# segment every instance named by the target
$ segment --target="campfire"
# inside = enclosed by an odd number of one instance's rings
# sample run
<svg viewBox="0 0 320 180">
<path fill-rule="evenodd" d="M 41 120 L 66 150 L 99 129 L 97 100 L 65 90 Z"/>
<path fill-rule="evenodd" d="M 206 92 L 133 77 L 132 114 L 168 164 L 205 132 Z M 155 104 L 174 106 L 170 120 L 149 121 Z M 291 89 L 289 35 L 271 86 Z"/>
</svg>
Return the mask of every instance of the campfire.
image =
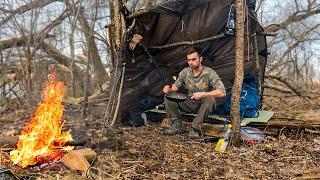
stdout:
<svg viewBox="0 0 320 180">
<path fill-rule="evenodd" d="M 62 118 L 64 108 L 62 104 L 62 99 L 64 95 L 64 83 L 60 81 L 57 81 L 56 73 L 52 72 L 49 76 L 49 81 L 44 88 L 42 101 L 39 104 L 34 115 L 26 125 L 22 131 L 17 144 L 17 149 L 10 152 L 10 159 L 16 164 L 23 168 L 32 165 L 50 162 L 54 161 L 60 158 L 63 154 L 65 152 L 72 150 L 73 148 L 72 146 L 68 146 L 67 143 L 73 140 L 70 132 L 63 132 L 62 129 L 63 125 Z"/>
</svg>

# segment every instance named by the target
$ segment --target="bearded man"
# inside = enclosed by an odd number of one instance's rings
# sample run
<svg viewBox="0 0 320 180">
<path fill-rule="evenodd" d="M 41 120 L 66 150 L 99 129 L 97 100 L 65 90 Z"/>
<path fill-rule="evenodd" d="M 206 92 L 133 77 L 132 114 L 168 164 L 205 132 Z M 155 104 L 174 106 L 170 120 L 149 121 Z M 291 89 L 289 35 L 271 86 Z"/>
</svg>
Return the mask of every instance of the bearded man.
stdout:
<svg viewBox="0 0 320 180">
<path fill-rule="evenodd" d="M 183 133 L 182 125 L 182 121 L 180 111 L 191 113 L 197 113 L 197 115 L 194 119 L 189 133 L 189 138 L 199 138 L 201 131 L 201 126 L 203 122 L 213 111 L 216 107 L 216 98 L 225 97 L 226 95 L 226 91 L 224 85 L 216 72 L 212 68 L 208 67 L 202 65 L 203 57 L 200 49 L 191 46 L 187 53 L 187 60 L 189 67 L 184 68 L 179 74 L 179 76 L 174 84 L 164 86 L 163 91 L 165 95 L 172 92 L 177 92 L 179 88 L 183 87 L 188 91 L 187 99 L 181 102 L 178 102 L 168 98 L 165 96 L 164 100 L 166 113 L 167 117 L 171 120 L 171 127 L 165 129 L 163 133 L 166 135 L 173 135 Z"/>
</svg>

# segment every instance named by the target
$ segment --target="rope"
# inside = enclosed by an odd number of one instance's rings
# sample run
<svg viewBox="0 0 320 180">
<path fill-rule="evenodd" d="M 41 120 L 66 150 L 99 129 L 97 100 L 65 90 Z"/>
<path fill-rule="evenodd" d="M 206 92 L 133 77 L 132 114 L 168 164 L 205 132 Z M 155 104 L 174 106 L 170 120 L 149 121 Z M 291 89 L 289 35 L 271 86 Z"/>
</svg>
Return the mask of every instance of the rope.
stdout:
<svg viewBox="0 0 320 180">
<path fill-rule="evenodd" d="M 192 45 L 205 42 L 219 39 L 226 37 L 224 34 L 225 33 L 220 33 L 220 34 L 206 38 L 204 39 L 192 41 L 187 41 L 179 42 L 171 44 L 164 45 L 160 46 L 151 46 L 150 49 L 160 49 L 173 47 L 177 46 L 186 45 Z"/>
<path fill-rule="evenodd" d="M 150 49 L 157 49 L 168 48 L 176 46 L 187 45 L 192 45 L 200 43 L 209 41 L 223 38 L 225 37 L 224 33 L 223 33 L 213 36 L 203 39 L 194 41 L 193 40 L 191 41 L 187 41 L 179 42 L 171 44 L 160 46 L 151 46 Z"/>
</svg>

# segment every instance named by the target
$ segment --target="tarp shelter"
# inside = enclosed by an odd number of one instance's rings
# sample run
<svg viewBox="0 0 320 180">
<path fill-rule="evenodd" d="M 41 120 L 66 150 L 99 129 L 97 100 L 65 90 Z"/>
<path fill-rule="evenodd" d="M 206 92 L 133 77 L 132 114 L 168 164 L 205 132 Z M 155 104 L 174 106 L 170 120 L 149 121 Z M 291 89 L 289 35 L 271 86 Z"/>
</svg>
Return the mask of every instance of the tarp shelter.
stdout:
<svg viewBox="0 0 320 180">
<path fill-rule="evenodd" d="M 203 64 L 212 68 L 218 73 L 226 87 L 227 91 L 231 90 L 233 82 L 235 69 L 234 67 L 235 59 L 235 36 L 224 36 L 231 6 L 234 4 L 234 0 L 174 0 L 150 9 L 146 9 L 141 13 L 129 16 L 128 21 L 132 21 L 135 17 L 137 23 L 133 33 L 138 33 L 144 37 L 142 44 L 145 47 L 129 53 L 126 60 L 126 67 L 121 106 L 121 113 L 123 118 L 129 112 L 134 112 L 139 111 L 138 103 L 141 97 L 147 94 L 155 96 L 161 96 L 163 87 L 165 83 L 166 78 L 177 74 L 184 68 L 188 66 L 186 59 L 186 54 L 189 47 L 193 45 L 202 48 L 204 59 Z M 263 78 L 267 57 L 267 48 L 265 35 L 261 35 L 263 28 L 256 21 L 256 17 L 254 12 L 255 2 L 247 0 L 245 31 L 245 55 L 244 66 L 245 74 L 252 73 L 256 73 L 256 58 L 254 48 L 254 38 L 253 34 L 257 32 L 257 42 L 258 48 L 261 79 L 263 82 Z M 189 42 L 189 45 L 178 45 L 170 47 L 158 47 L 181 42 Z M 200 40 L 221 35 L 223 36 L 215 39 L 197 43 Z"/>
</svg>

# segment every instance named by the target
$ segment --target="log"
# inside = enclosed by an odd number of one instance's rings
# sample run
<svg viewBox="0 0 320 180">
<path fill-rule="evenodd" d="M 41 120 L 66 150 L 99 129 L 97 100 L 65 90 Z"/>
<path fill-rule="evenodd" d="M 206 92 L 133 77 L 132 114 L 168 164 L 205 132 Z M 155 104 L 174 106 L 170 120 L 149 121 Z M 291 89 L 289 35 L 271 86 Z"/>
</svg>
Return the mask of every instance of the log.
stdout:
<svg viewBox="0 0 320 180">
<path fill-rule="evenodd" d="M 297 129 L 305 128 L 310 129 L 320 129 L 320 123 L 316 122 L 310 122 L 296 121 L 292 121 L 276 119 L 271 119 L 271 120 L 266 123 L 267 124 L 261 123 L 250 123 L 250 125 L 255 126 L 261 126 L 276 127 L 280 128 Z"/>
<path fill-rule="evenodd" d="M 6 136 L 0 135 L 0 147 L 11 148 L 15 148 L 17 143 L 19 139 L 18 137 L 14 136 Z M 67 142 L 66 141 L 65 146 L 81 146 L 85 145 L 86 142 L 83 140 L 75 140 L 73 141 Z"/>
<path fill-rule="evenodd" d="M 72 140 L 74 141 L 69 141 L 64 144 L 64 146 L 84 146 L 86 142 L 87 141 L 81 140 Z M 55 142 L 56 141 L 52 142 L 55 144 L 53 145 L 59 146 L 59 142 Z"/>
<path fill-rule="evenodd" d="M 279 128 L 275 127 L 266 127 L 264 130 L 264 134 L 268 136 L 268 135 L 271 136 L 278 136 L 279 134 Z"/>
</svg>

